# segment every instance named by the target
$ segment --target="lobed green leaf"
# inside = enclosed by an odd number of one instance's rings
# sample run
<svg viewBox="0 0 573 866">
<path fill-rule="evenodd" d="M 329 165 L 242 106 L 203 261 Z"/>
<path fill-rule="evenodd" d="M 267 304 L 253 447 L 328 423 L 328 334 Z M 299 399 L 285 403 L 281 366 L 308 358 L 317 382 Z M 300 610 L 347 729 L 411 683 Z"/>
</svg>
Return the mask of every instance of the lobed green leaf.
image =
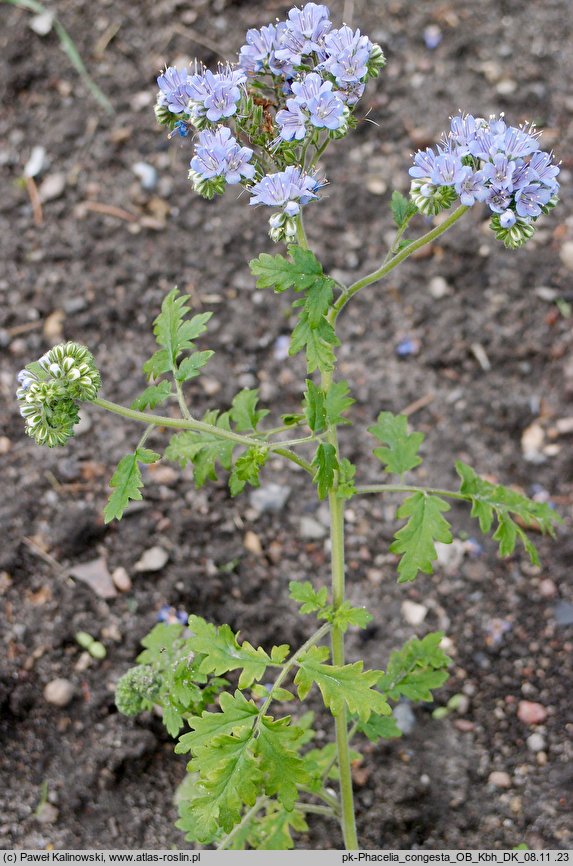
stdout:
<svg viewBox="0 0 573 866">
<path fill-rule="evenodd" d="M 145 448 L 139 448 L 132 454 L 128 454 L 121 459 L 110 481 L 112 491 L 104 510 L 104 523 L 108 523 L 113 519 L 121 519 L 129 501 L 142 501 L 141 489 L 144 485 L 138 463 L 148 464 L 157 462 L 162 455 Z"/>
<path fill-rule="evenodd" d="M 395 534 L 395 540 L 390 547 L 390 552 L 402 555 L 398 565 L 399 583 L 414 581 L 419 571 L 428 574 L 432 573 L 432 563 L 437 557 L 435 542 L 452 543 L 452 537 L 449 524 L 441 514 L 451 509 L 449 504 L 437 496 L 418 492 L 404 500 L 397 512 L 398 519 L 408 518 L 408 522 Z"/>
<path fill-rule="evenodd" d="M 424 439 L 424 434 L 417 432 L 408 434 L 408 418 L 404 415 L 394 415 L 389 412 L 380 412 L 376 424 L 369 427 L 368 431 L 385 446 L 373 450 L 374 455 L 385 465 L 385 471 L 401 475 L 421 464 L 422 460 L 418 455 L 418 451 Z"/>
</svg>

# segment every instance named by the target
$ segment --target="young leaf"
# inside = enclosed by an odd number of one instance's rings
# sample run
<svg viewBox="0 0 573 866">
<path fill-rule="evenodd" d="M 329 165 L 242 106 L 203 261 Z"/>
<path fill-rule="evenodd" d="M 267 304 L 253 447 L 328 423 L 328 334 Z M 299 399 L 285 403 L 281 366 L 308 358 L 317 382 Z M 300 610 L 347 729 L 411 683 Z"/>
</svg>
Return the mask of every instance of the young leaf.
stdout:
<svg viewBox="0 0 573 866">
<path fill-rule="evenodd" d="M 513 553 L 518 538 L 523 544 L 532 562 L 539 565 L 539 558 L 535 547 L 523 530 L 514 520 L 511 515 L 517 516 L 527 527 L 538 528 L 543 534 L 555 535 L 555 526 L 562 522 L 558 514 L 546 503 L 536 502 L 515 491 L 501 485 L 495 485 L 478 476 L 472 468 L 461 461 L 456 461 L 456 470 L 461 479 L 460 492 L 470 498 L 472 503 L 471 515 L 478 519 L 482 533 L 489 533 L 495 516 L 499 522 L 493 537 L 498 542 L 501 556 L 507 556 Z"/>
<path fill-rule="evenodd" d="M 180 294 L 176 287 L 164 299 L 160 313 L 154 323 L 154 333 L 157 343 L 161 348 L 144 365 L 144 371 L 149 378 L 156 378 L 169 371 L 176 375 L 177 369 L 177 360 L 182 352 L 191 350 L 195 347 L 193 341 L 206 331 L 206 324 L 211 317 L 212 313 L 203 313 L 195 316 L 190 320 L 185 318 L 189 311 L 188 297 Z"/>
<path fill-rule="evenodd" d="M 300 832 L 308 832 L 308 826 L 302 813 L 296 810 L 288 811 L 272 800 L 267 806 L 266 814 L 254 820 L 249 839 L 251 847 L 260 850 L 268 850 L 273 851 L 294 849 L 294 843 L 291 833 L 291 829 Z"/>
<path fill-rule="evenodd" d="M 431 690 L 440 687 L 448 678 L 447 668 L 451 660 L 439 645 L 443 637 L 443 632 L 435 632 L 427 635 L 421 640 L 414 638 L 408 641 L 400 650 L 392 652 L 386 673 L 379 679 L 378 686 L 392 701 L 404 697 L 416 701 L 432 701 Z"/>
<path fill-rule="evenodd" d="M 239 681 L 239 689 L 248 688 L 253 682 L 261 680 L 268 665 L 272 663 L 272 659 L 261 646 L 255 649 L 247 640 L 239 644 L 237 638 L 228 625 L 218 627 L 193 614 L 189 620 L 189 625 L 193 635 L 189 640 L 190 647 L 193 651 L 204 655 L 199 670 L 205 673 L 213 673 L 217 675 L 238 669 L 242 670 Z"/>
<path fill-rule="evenodd" d="M 201 433 L 193 431 L 184 431 L 173 435 L 165 452 L 165 457 L 178 463 L 183 467 L 189 463 L 194 463 L 194 479 L 196 487 L 200 488 L 208 480 L 217 480 L 217 473 L 216 468 L 218 463 L 227 471 L 231 469 L 234 443 L 210 433 Z M 215 410 L 206 413 L 202 421 L 226 430 L 230 430 L 229 413 L 220 414 Z"/>
<path fill-rule="evenodd" d="M 310 776 L 311 780 L 308 786 L 312 791 L 318 792 L 322 790 L 324 786 L 323 779 L 327 778 L 335 781 L 339 779 L 337 746 L 335 742 L 331 742 L 321 748 L 313 749 L 305 753 L 303 757 L 306 769 Z M 350 758 L 351 762 L 360 761 L 363 757 L 357 750 L 350 748 Z M 376 718 L 371 715 L 371 719 Z"/>
<path fill-rule="evenodd" d="M 367 722 L 358 721 L 358 730 L 366 736 L 372 742 L 376 742 L 381 739 L 385 740 L 398 738 L 402 736 L 402 731 L 398 726 L 393 716 L 381 716 L 372 714 Z"/>
<path fill-rule="evenodd" d="M 110 481 L 110 486 L 113 490 L 104 509 L 104 522 L 108 523 L 113 519 L 121 519 L 129 501 L 142 501 L 141 489 L 143 482 L 138 463 L 148 464 L 157 462 L 160 458 L 159 454 L 148 449 L 139 448 L 132 454 L 128 454 L 121 459 Z"/>
<path fill-rule="evenodd" d="M 422 460 L 418 455 L 418 451 L 424 439 L 424 434 L 416 432 L 408 435 L 408 421 L 406 416 L 402 415 L 396 416 L 389 412 L 381 412 L 378 417 L 376 425 L 369 426 L 368 431 L 385 446 L 373 450 L 374 455 L 384 464 L 387 472 L 401 475 L 421 464 Z"/>
<path fill-rule="evenodd" d="M 328 604 L 328 590 L 325 586 L 316 591 L 309 580 L 302 582 L 294 580 L 289 582 L 289 594 L 291 598 L 301 605 L 300 612 L 303 614 L 309 614 L 324 609 Z"/>
<path fill-rule="evenodd" d="M 230 417 L 234 424 L 237 432 L 246 432 L 252 430 L 256 430 L 261 420 L 269 414 L 269 410 L 256 408 L 259 397 L 257 389 L 242 389 L 233 399 L 229 413 Z"/>
<path fill-rule="evenodd" d="M 297 786 L 306 784 L 308 777 L 303 761 L 297 753 L 302 730 L 290 725 L 289 717 L 274 721 L 270 716 L 264 716 L 256 741 L 255 752 L 261 758 L 260 765 L 263 775 L 263 786 L 266 793 L 271 796 L 276 795 L 281 803 L 288 811 L 292 810 L 298 798 Z"/>
<path fill-rule="evenodd" d="M 316 328 L 311 327 L 307 314 L 303 311 L 292 334 L 289 355 L 294 356 L 304 348 L 306 352 L 307 364 L 307 372 L 311 373 L 318 368 L 322 372 L 327 372 L 333 369 L 335 362 L 334 348 L 341 343 L 336 336 L 333 328 L 324 317 Z"/>
<path fill-rule="evenodd" d="M 432 563 L 437 557 L 435 542 L 452 543 L 452 537 L 449 525 L 441 513 L 450 510 L 450 506 L 442 499 L 436 496 L 417 492 L 406 499 L 397 511 L 398 518 L 402 519 L 409 518 L 408 522 L 395 534 L 395 540 L 389 548 L 392 553 L 403 554 L 398 566 L 399 583 L 414 581 L 419 571 L 428 574 L 432 573 Z"/>
<path fill-rule="evenodd" d="M 189 808 L 196 822 L 197 841 L 202 842 L 213 839 L 218 830 L 229 832 L 240 820 L 243 806 L 253 806 L 260 786 L 261 774 L 253 750 L 253 737 L 251 731 L 243 731 L 236 735 L 224 735 L 217 737 L 212 741 L 208 750 L 204 750 L 199 758 L 192 759 L 188 767 L 191 772 L 200 772 L 200 784 L 205 794 L 189 802 Z"/>
<path fill-rule="evenodd" d="M 222 692 L 219 698 L 221 712 L 203 712 L 201 716 L 194 716 L 188 720 L 189 726 L 194 730 L 181 736 L 175 748 L 175 753 L 184 754 L 191 752 L 195 755 L 201 755 L 205 749 L 209 749 L 213 739 L 223 734 L 239 733 L 243 731 L 251 731 L 259 712 L 253 701 L 247 701 L 243 694 L 237 690 L 233 696 L 227 692 Z"/>
<path fill-rule="evenodd" d="M 348 396 L 349 392 L 349 387 L 347 382 L 343 380 L 335 383 L 332 383 L 326 394 L 325 403 L 325 409 L 328 422 L 330 425 L 349 424 L 348 420 L 343 417 L 343 413 L 356 401 Z"/>
<path fill-rule="evenodd" d="M 214 352 L 210 350 L 199 352 L 195 352 L 182 360 L 175 374 L 176 380 L 181 383 L 188 381 L 200 375 L 200 371 L 214 354 Z"/>
<path fill-rule="evenodd" d="M 365 607 L 353 607 L 349 601 L 344 601 L 336 610 L 332 609 L 329 612 L 324 618 L 337 628 L 344 632 L 351 626 L 355 626 L 360 628 L 364 628 L 371 622 L 373 618 L 370 612 Z"/>
<path fill-rule="evenodd" d="M 318 447 L 311 465 L 316 469 L 313 481 L 317 486 L 317 491 L 320 499 L 324 499 L 332 488 L 334 483 L 334 474 L 338 467 L 338 462 L 336 454 L 336 450 L 333 445 L 325 443 L 321 443 Z"/>
<path fill-rule="evenodd" d="M 169 381 L 163 380 L 156 384 L 146 388 L 139 397 L 134 400 L 131 405 L 131 409 L 139 411 L 144 411 L 148 408 L 153 409 L 169 398 L 173 387 Z"/>
<path fill-rule="evenodd" d="M 337 492 L 337 498 L 351 498 L 356 492 L 356 487 L 354 482 L 354 478 L 356 473 L 356 468 L 346 457 L 339 461 L 339 474 Z"/>
<path fill-rule="evenodd" d="M 335 716 L 347 705 L 349 712 L 357 714 L 362 720 L 367 721 L 372 712 L 383 715 L 390 715 L 391 709 L 383 695 L 374 688 L 383 672 L 372 670 L 363 672 L 363 662 L 360 661 L 342 666 L 323 664 L 329 652 L 326 648 L 312 647 L 298 659 L 299 669 L 294 680 L 300 699 L 304 701 L 314 682 L 318 685 L 325 704 Z"/>
<path fill-rule="evenodd" d="M 304 305 L 304 309 L 308 319 L 311 328 L 317 328 L 321 321 L 328 311 L 333 298 L 333 288 L 334 284 L 331 278 L 321 276 L 309 287 Z"/>
<path fill-rule="evenodd" d="M 304 395 L 305 407 L 305 416 L 309 427 L 314 433 L 318 433 L 325 429 L 326 422 L 325 393 L 310 380 L 306 380 L 307 389 Z"/>
<path fill-rule="evenodd" d="M 398 191 L 394 191 L 391 200 L 391 208 L 394 221 L 397 227 L 401 228 L 407 220 L 408 220 L 417 212 L 417 208 L 410 199 L 406 197 Z"/>
<path fill-rule="evenodd" d="M 291 245 L 288 249 L 292 262 L 280 255 L 261 254 L 257 259 L 253 259 L 249 264 L 252 274 L 258 277 L 256 284 L 258 288 L 272 287 L 277 292 L 283 292 L 291 287 L 298 291 L 309 288 L 319 278 L 323 275 L 322 266 L 314 254 L 308 250 L 304 250 L 297 245 Z"/>
<path fill-rule="evenodd" d="M 268 449 L 263 447 L 259 448 L 254 446 L 245 451 L 236 461 L 229 479 L 229 486 L 232 497 L 242 492 L 247 483 L 254 487 L 258 487 L 260 483 L 259 478 L 260 469 L 264 466 L 268 456 Z"/>
</svg>

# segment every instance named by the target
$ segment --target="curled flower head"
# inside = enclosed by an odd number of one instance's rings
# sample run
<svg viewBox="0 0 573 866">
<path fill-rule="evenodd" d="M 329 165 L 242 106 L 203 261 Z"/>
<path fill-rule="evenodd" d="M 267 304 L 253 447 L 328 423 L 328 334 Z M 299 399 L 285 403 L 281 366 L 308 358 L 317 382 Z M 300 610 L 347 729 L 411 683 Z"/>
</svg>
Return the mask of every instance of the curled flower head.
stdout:
<svg viewBox="0 0 573 866">
<path fill-rule="evenodd" d="M 429 148 L 414 155 L 414 164 L 409 172 L 414 179 L 411 192 L 414 202 L 424 213 L 435 212 L 441 200 L 436 190 L 448 188 L 458 195 L 463 206 L 471 206 L 478 202 L 485 202 L 494 216 L 490 225 L 497 237 L 510 247 L 520 246 L 532 235 L 533 229 L 525 231 L 523 227 L 533 221 L 557 203 L 559 166 L 553 163 L 551 154 L 539 149 L 539 135 L 533 126 L 509 127 L 503 117 L 477 118 L 470 115 L 459 115 L 451 119 L 450 130 L 436 149 Z M 445 198 L 451 205 L 456 195 Z"/>
<path fill-rule="evenodd" d="M 56 346 L 35 362 L 29 365 L 18 374 L 19 387 L 17 393 L 21 415 L 25 420 L 27 433 L 39 444 L 54 447 L 63 445 L 73 434 L 73 427 L 79 420 L 78 401 L 95 399 L 101 385 L 101 378 L 91 354 L 86 347 L 70 342 Z"/>
</svg>

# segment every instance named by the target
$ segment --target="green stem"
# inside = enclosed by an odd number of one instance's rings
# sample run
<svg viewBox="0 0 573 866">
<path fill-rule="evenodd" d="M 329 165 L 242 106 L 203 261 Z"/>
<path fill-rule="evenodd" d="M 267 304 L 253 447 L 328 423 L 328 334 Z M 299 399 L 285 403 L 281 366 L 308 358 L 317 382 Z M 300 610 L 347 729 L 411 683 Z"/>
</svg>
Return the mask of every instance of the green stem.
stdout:
<svg viewBox="0 0 573 866">
<path fill-rule="evenodd" d="M 415 493 L 417 492 L 432 495 L 442 496 L 467 501 L 472 501 L 472 497 L 459 492 L 436 488 L 406 485 L 378 484 L 356 486 L 356 495 L 384 493 L 388 492 L 409 493 Z"/>
<path fill-rule="evenodd" d="M 302 803 L 297 803 L 295 806 L 296 811 L 303 813 L 312 813 L 319 814 L 331 817 L 336 817 L 333 811 L 330 807 L 312 804 Z"/>
<path fill-rule="evenodd" d="M 469 209 L 461 204 L 446 220 L 410 244 L 395 255 L 378 269 L 352 284 L 338 299 L 333 306 L 329 318 L 333 325 L 339 313 L 353 296 L 363 288 L 381 279 L 389 273 L 403 261 L 423 246 L 435 240 L 451 227 Z"/>
<path fill-rule="evenodd" d="M 174 428 L 180 430 L 190 430 L 207 434 L 231 441 L 248 448 L 253 447 L 259 448 L 264 444 L 261 440 L 239 434 L 192 418 L 182 419 L 160 416 L 131 409 L 102 398 L 95 398 L 89 402 L 101 408 L 132 420 L 149 425 L 161 427 Z M 269 451 L 284 457 L 295 463 L 313 474 L 312 466 L 282 444 L 277 443 L 277 445 L 267 445 Z"/>
<path fill-rule="evenodd" d="M 297 239 L 298 243 L 301 248 L 306 250 L 309 248 L 303 221 L 302 211 L 301 213 L 300 211 L 296 218 L 297 235 Z"/>
<path fill-rule="evenodd" d="M 329 623 L 325 623 L 316 631 L 307 640 L 290 658 L 283 666 L 272 687 L 270 693 L 260 708 L 258 717 L 255 723 L 254 732 L 256 732 L 265 713 L 273 700 L 273 692 L 280 687 L 296 664 L 301 655 L 305 653 L 310 647 L 316 644 L 330 631 L 331 627 Z"/>
<path fill-rule="evenodd" d="M 228 849 L 228 846 L 238 834 L 259 811 L 265 806 L 269 799 L 267 796 L 261 796 L 256 801 L 254 805 L 246 812 L 241 820 L 221 841 L 217 846 L 217 850 L 223 850 Z"/>
<path fill-rule="evenodd" d="M 346 850 L 358 850 L 358 842 L 356 830 L 348 734 L 348 722 L 345 706 L 334 716 L 340 783 L 341 813 L 341 823 Z M 341 606 L 345 598 L 344 500 L 338 497 L 335 487 L 329 494 L 331 554 L 332 603 L 335 610 Z M 341 666 L 345 664 L 344 633 L 338 628 L 333 626 L 331 633 L 332 657 L 334 666 Z M 337 456 L 339 452 L 337 430 L 335 426 L 328 429 L 327 440 L 336 450 Z M 322 373 L 321 386 L 326 393 L 332 382 L 332 372 Z"/>
</svg>

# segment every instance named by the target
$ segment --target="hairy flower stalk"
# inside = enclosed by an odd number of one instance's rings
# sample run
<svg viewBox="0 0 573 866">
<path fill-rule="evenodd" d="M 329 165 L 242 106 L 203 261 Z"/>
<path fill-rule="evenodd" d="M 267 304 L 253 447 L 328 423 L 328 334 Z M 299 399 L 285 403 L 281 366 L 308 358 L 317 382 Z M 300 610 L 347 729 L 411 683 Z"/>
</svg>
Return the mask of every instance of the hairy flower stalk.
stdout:
<svg viewBox="0 0 573 866">
<path fill-rule="evenodd" d="M 357 29 L 333 26 L 327 6 L 313 2 L 290 10 L 285 20 L 248 31 L 236 63 L 211 69 L 169 67 L 158 77 L 157 121 L 174 134 L 192 141 L 189 177 L 196 192 L 210 199 L 232 186 L 248 191 L 248 206 L 271 208 L 270 237 L 288 243 L 288 256 L 263 254 L 249 263 L 260 289 L 295 293 L 289 355 L 305 354 L 308 377 L 301 410 L 267 426 L 256 388 L 239 390 L 228 407 L 196 417 L 184 386 L 200 374 L 214 352 L 196 348 L 212 313 L 191 314 L 189 298 L 175 289 L 167 294 L 152 328 L 158 348 L 142 367 L 148 384 L 128 408 L 99 396 L 101 378 L 90 351 L 75 343 L 60 344 L 20 372 L 17 396 L 27 433 L 41 445 L 62 446 L 73 434 L 82 400 L 145 427 L 136 448 L 122 457 L 112 477 L 104 521 L 120 520 L 131 502 L 142 499 L 143 468 L 163 458 L 192 469 L 197 488 L 226 474 L 232 497 L 260 483 L 260 471 L 277 455 L 303 469 L 330 511 L 331 590 L 298 580 L 290 582 L 290 598 L 318 622 L 313 634 L 295 652 L 287 645 L 255 648 L 226 625 L 218 626 L 168 607 L 145 640 L 138 664 L 117 683 L 116 704 L 126 716 L 159 706 L 168 732 L 179 740 L 175 751 L 188 754 L 191 785 L 180 790 L 178 825 L 189 841 L 227 847 L 293 848 L 293 833 L 309 830 L 304 817 L 310 812 L 339 821 L 346 850 L 359 848 L 353 800 L 350 741 L 359 734 L 375 740 L 400 736 L 391 706 L 403 698 L 431 701 L 433 689 L 446 682 L 449 659 L 441 647 L 442 632 L 412 639 L 390 656 L 386 670 L 363 670 L 363 661 L 346 662 L 345 633 L 349 627 L 364 628 L 372 618 L 366 609 L 352 606 L 345 596 L 345 502 L 356 495 L 396 493 L 406 496 L 395 515 L 402 523 L 390 547 L 401 584 L 432 572 L 437 543 L 452 543 L 448 500 L 469 503 L 483 533 L 492 533 L 502 556 L 514 555 L 519 543 L 534 564 L 540 561 L 526 529 L 554 535 L 559 519 L 551 507 L 483 478 L 461 460 L 456 463 L 459 490 L 413 484 L 403 477 L 419 467 L 423 434 L 409 431 L 407 417 L 383 411 L 368 429 L 378 444 L 373 453 L 393 483 L 357 483 L 357 468 L 342 454 L 337 433 L 353 403 L 348 383 L 337 378 L 338 316 L 356 294 L 386 277 L 413 253 L 438 239 L 476 205 L 489 210 L 493 234 L 509 248 L 519 248 L 532 236 L 537 220 L 557 203 L 559 169 L 551 155 L 539 149 L 539 135 L 532 126 L 509 127 L 504 118 L 456 115 L 439 145 L 414 154 L 409 199 L 395 191 L 390 202 L 397 235 L 379 266 L 347 287 L 328 275 L 310 249 L 302 220 L 305 207 L 318 202 L 325 182 L 317 164 L 330 143 L 346 135 L 357 125 L 356 107 L 368 82 L 385 66 L 382 51 Z M 334 718 L 336 745 L 308 746 L 315 733 L 307 715 L 283 711 L 282 702 L 304 701 L 313 687 Z M 423 235 L 408 237 L 418 214 L 441 217 Z M 170 436 L 162 455 L 147 446 L 152 433 Z M 171 401 L 180 417 L 156 408 Z M 341 799 L 328 788 L 336 778 Z"/>
</svg>

